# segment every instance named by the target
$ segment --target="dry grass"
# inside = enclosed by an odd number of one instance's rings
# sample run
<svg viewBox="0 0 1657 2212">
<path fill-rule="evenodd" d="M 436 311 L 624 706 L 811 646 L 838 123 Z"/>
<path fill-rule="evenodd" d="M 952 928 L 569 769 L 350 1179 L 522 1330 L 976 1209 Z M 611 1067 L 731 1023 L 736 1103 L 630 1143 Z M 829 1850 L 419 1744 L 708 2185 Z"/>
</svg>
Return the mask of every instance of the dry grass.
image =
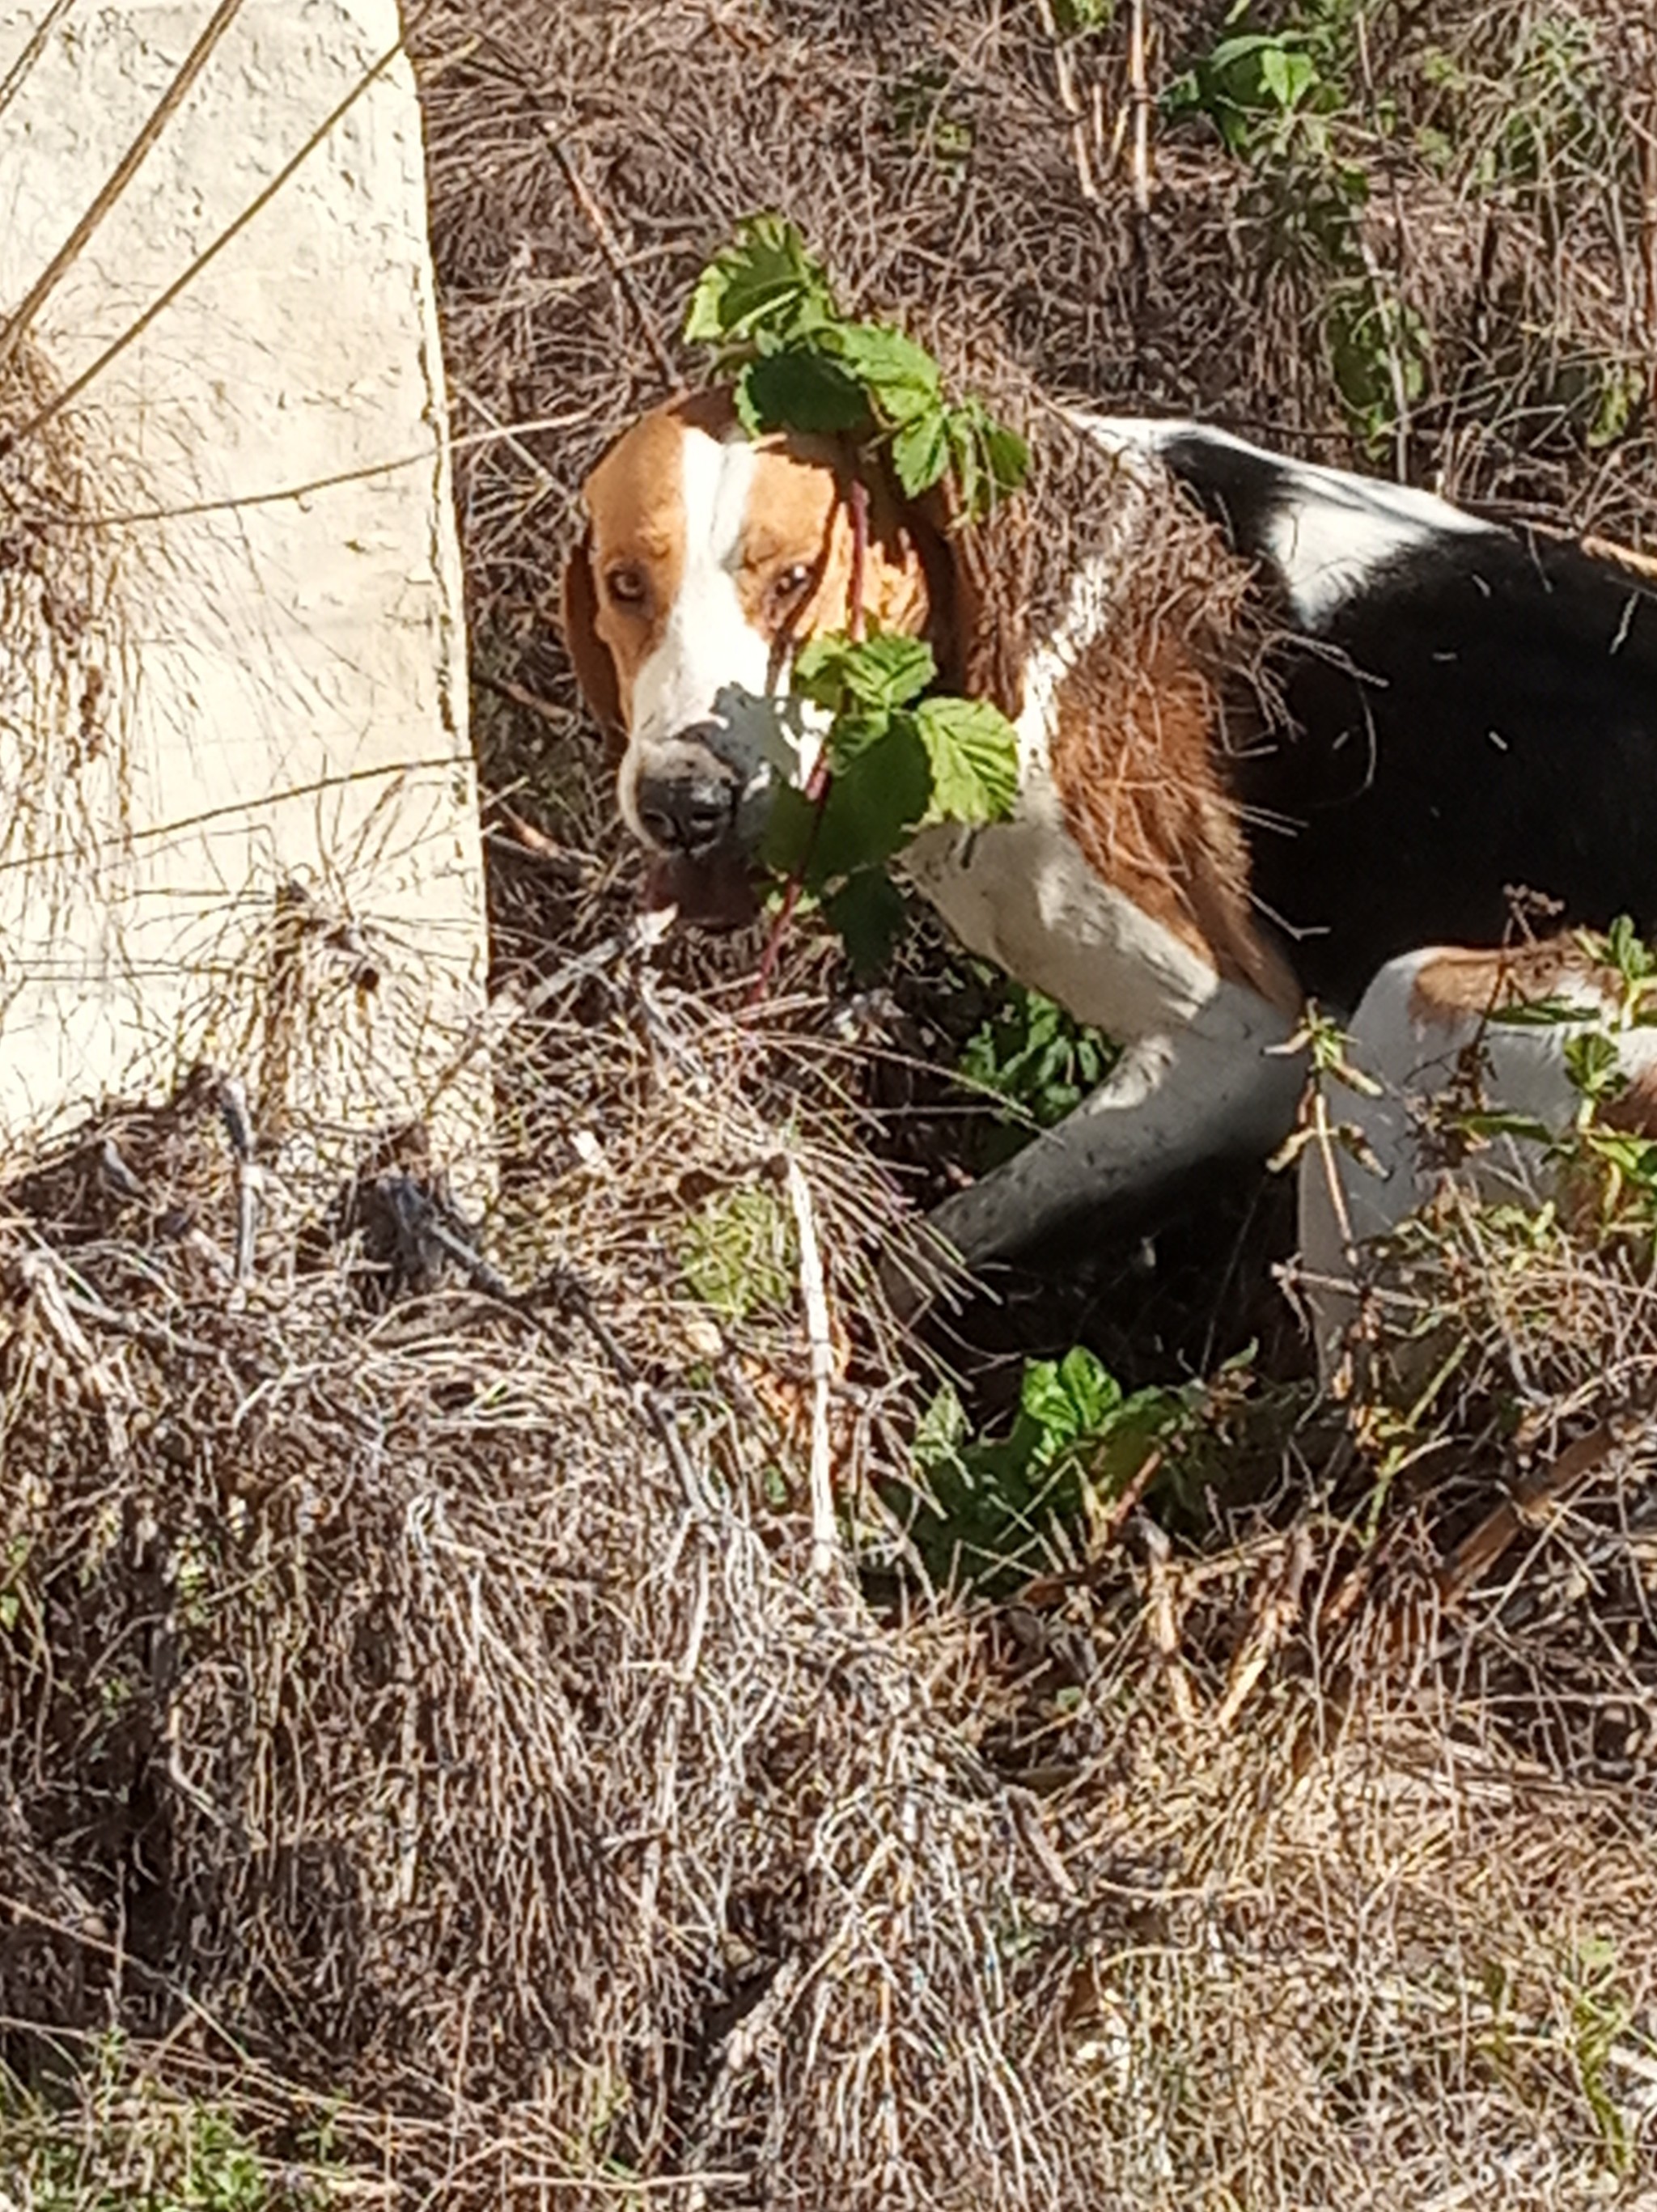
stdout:
<svg viewBox="0 0 1657 2212">
<path fill-rule="evenodd" d="M 39 434 L 14 443 L 16 432 L 51 401 L 57 388 L 50 368 L 35 347 L 25 339 L 0 368 L 0 630 L 8 646 L 0 670 L 0 735 L 8 759 L 6 820 L 0 832 L 0 868 L 14 872 L 46 854 L 83 854 L 90 866 L 100 842 L 94 817 L 124 814 L 128 796 L 126 640 L 121 630 L 117 589 L 124 550 L 114 535 L 88 531 L 83 519 L 98 507 L 98 467 L 73 416 L 59 418 Z M 41 745 L 42 731 L 63 733 L 61 750 Z"/>
<path fill-rule="evenodd" d="M 1407 1423 L 1377 1387 L 1362 1449 L 1263 1408 L 1277 1489 L 1173 1549 L 1149 1518 L 1069 1589 L 992 1608 L 865 1598 L 842 1560 L 813 1557 L 811 1354 L 787 1164 L 804 1175 L 828 1282 L 827 1435 L 842 1503 L 882 1548 L 871 1484 L 902 1468 L 909 1392 L 861 1288 L 856 1254 L 889 1206 L 804 984 L 756 1018 L 740 994 L 663 973 L 598 899 L 575 905 L 560 969 L 500 1048 L 536 1174 L 511 1180 L 495 1243 L 512 1286 L 446 1249 L 417 1163 L 364 1177 L 346 1242 L 268 1195 L 252 1283 L 233 1287 L 239 1176 L 206 1079 L 168 1109 L 116 1117 L 13 1188 L 3 1342 L 3 1999 L 8 2057 L 50 2096 L 88 2038 L 85 2174 L 106 2179 L 191 2111 L 229 2116 L 270 2186 L 401 2204 L 1264 2205 L 1635 2203 L 1657 2112 L 1650 1733 L 1657 1713 L 1647 1456 L 1638 1440 L 1449 1605 L 1434 1576 L 1514 1462 L 1491 1365 L 1504 1344 L 1546 1399 L 1523 1448 L 1544 1457 L 1604 1413 L 1569 1357 L 1514 1334 L 1503 1272 L 1456 1288 L 1484 1379 Z M 721 1309 L 695 1234 L 734 1193 L 769 1226 L 744 1302 Z M 1611 1305 L 1631 1374 L 1652 1363 L 1647 1306 L 1571 1254 L 1584 1361 Z M 20 2172 L 46 2174 L 39 2113 L 14 2097 L 0 2131 Z M 1246 1449 L 1233 1409 L 1189 1444 L 1189 1471 Z"/>
</svg>

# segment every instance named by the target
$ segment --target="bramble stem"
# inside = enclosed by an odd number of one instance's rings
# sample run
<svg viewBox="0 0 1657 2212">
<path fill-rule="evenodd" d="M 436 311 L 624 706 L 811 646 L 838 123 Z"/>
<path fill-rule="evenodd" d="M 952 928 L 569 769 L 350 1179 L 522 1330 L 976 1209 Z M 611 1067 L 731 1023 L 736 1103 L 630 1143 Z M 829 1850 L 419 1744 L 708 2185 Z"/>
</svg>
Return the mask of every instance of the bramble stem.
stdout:
<svg viewBox="0 0 1657 2212">
<path fill-rule="evenodd" d="M 848 492 L 853 532 L 852 563 L 848 586 L 848 634 L 853 644 L 865 642 L 866 626 L 864 601 L 868 544 L 869 502 L 867 489 L 860 479 L 854 479 Z"/>
<path fill-rule="evenodd" d="M 804 851 L 786 884 L 780 903 L 766 942 L 750 997 L 750 1006 L 759 1003 L 767 992 L 812 857 L 831 781 L 827 740 L 807 780 L 804 795 L 815 810 Z M 860 479 L 853 479 L 847 495 L 853 536 L 848 591 L 847 633 L 853 643 L 864 642 L 866 632 L 864 596 L 867 562 L 869 519 L 868 491 Z"/>
</svg>

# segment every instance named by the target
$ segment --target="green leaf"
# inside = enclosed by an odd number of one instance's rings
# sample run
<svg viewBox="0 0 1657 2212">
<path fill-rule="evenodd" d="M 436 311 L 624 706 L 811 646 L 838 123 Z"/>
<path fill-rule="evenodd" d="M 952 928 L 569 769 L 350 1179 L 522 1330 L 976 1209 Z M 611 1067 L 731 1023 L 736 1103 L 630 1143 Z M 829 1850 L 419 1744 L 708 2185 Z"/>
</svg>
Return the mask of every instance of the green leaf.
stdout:
<svg viewBox="0 0 1657 2212">
<path fill-rule="evenodd" d="M 1202 99 L 1195 70 L 1185 70 L 1168 81 L 1158 96 L 1158 105 L 1163 116 L 1171 122 L 1201 111 Z"/>
<path fill-rule="evenodd" d="M 903 714 L 871 736 L 835 773 L 821 803 L 787 786 L 776 793 L 761 848 L 766 866 L 782 876 L 797 878 L 812 893 L 880 866 L 905 845 L 926 815 L 932 792 L 931 770 L 912 715 Z"/>
<path fill-rule="evenodd" d="M 1021 1410 L 1039 1425 L 1047 1451 L 1099 1429 L 1123 1402 L 1122 1389 L 1089 1350 L 1077 1346 L 1066 1353 L 1061 1362 L 1037 1361 L 1029 1364 L 1021 1391 Z"/>
<path fill-rule="evenodd" d="M 1630 918 L 1624 915 L 1614 918 L 1605 934 L 1605 957 L 1624 980 L 1630 982 L 1646 980 L 1657 972 L 1657 960 L 1639 935 Z"/>
<path fill-rule="evenodd" d="M 894 710 L 883 708 L 849 705 L 836 713 L 825 742 L 830 768 L 834 773 L 842 773 L 857 757 L 885 739 L 892 728 Z"/>
<path fill-rule="evenodd" d="M 946 432 L 963 509 L 970 520 L 981 520 L 1000 500 L 1023 487 L 1029 465 L 1029 447 L 1019 434 L 991 417 L 980 402 L 973 398 L 948 413 Z"/>
<path fill-rule="evenodd" d="M 857 432 L 870 426 L 870 412 L 865 395 L 858 382 L 827 355 L 810 348 L 798 345 L 759 357 L 744 368 L 736 386 L 736 404 L 743 427 L 750 437 L 781 428 L 830 435 Z"/>
<path fill-rule="evenodd" d="M 1511 1006 L 1491 1008 L 1484 1018 L 1492 1026 L 1521 1027 L 1550 1027 L 1578 1024 L 1594 1011 L 1580 1000 L 1557 995 L 1516 1002 Z"/>
<path fill-rule="evenodd" d="M 1030 461 L 1029 446 L 1020 434 L 1004 425 L 987 421 L 980 439 L 987 472 L 998 497 L 1009 495 L 1022 489 L 1028 477 Z"/>
<path fill-rule="evenodd" d="M 823 915 L 842 940 L 847 959 L 859 980 L 870 979 L 885 969 L 908 921 L 907 903 L 882 868 L 868 868 L 852 875 L 841 890 L 823 902 Z"/>
<path fill-rule="evenodd" d="M 1062 37 L 1083 35 L 1108 27 L 1114 19 L 1115 0 L 1056 0 L 1054 9 L 1055 26 Z"/>
<path fill-rule="evenodd" d="M 926 751 L 907 715 L 904 715 L 877 742 L 859 753 L 833 779 L 804 873 L 807 887 L 816 890 L 884 862 L 902 848 L 926 816 L 933 789 Z"/>
<path fill-rule="evenodd" d="M 1217 74 L 1230 73 L 1239 62 L 1256 57 L 1277 43 L 1270 34 L 1259 33 L 1241 34 L 1221 41 L 1211 51 L 1205 65 Z"/>
<path fill-rule="evenodd" d="M 761 842 L 760 857 L 765 867 L 780 878 L 804 878 L 818 830 L 819 806 L 797 787 L 783 783 L 775 791 Z"/>
<path fill-rule="evenodd" d="M 895 473 L 906 496 L 916 499 L 939 482 L 950 461 L 950 416 L 941 406 L 910 419 L 900 426 L 892 439 L 891 455 Z"/>
<path fill-rule="evenodd" d="M 1261 85 L 1283 108 L 1293 108 L 1316 79 L 1315 64 L 1306 55 L 1281 44 L 1267 44 L 1258 55 L 1258 69 Z"/>
<path fill-rule="evenodd" d="M 684 329 L 687 342 L 721 344 L 751 337 L 762 327 L 790 331 L 809 319 L 833 319 L 837 312 L 824 270 L 806 251 L 801 234 L 792 223 L 773 214 L 748 217 L 738 228 L 737 238 L 704 269 L 694 292 Z"/>
<path fill-rule="evenodd" d="M 1641 389 L 1639 381 L 1625 374 L 1609 374 L 1602 384 L 1599 404 L 1587 433 L 1587 443 L 1592 451 L 1615 443 L 1624 434 L 1630 422 Z"/>
<path fill-rule="evenodd" d="M 980 825 L 1004 819 L 1011 813 L 1017 794 L 1019 774 L 1017 737 L 1011 723 L 989 702 L 943 696 L 926 699 L 915 712 L 920 736 L 931 764 L 933 819 Z"/>
<path fill-rule="evenodd" d="M 969 1426 L 966 1413 L 955 1387 L 946 1382 L 941 1385 L 918 1422 L 911 1449 L 917 1466 L 928 1470 L 952 1458 L 968 1435 Z"/>
<path fill-rule="evenodd" d="M 889 425 L 901 425 L 942 407 L 944 403 L 939 365 L 926 349 L 895 329 L 877 324 L 856 323 L 841 325 L 830 340 L 835 356 L 873 398 L 881 417 Z"/>
<path fill-rule="evenodd" d="M 1556 1133 L 1537 1118 L 1514 1113 L 1493 1111 L 1465 1113 L 1455 1117 L 1455 1127 L 1470 1135 L 1484 1139 L 1504 1136 L 1542 1145 L 1553 1143 Z"/>
<path fill-rule="evenodd" d="M 936 485 L 953 464 L 958 476 L 962 512 L 976 520 L 1024 479 L 1029 457 L 1022 438 L 994 421 L 977 399 L 950 408 L 938 364 L 926 349 L 896 329 L 870 321 L 847 321 L 840 313 L 822 267 L 807 252 L 796 227 L 774 214 L 748 218 L 735 240 L 705 268 L 695 289 L 685 326 L 686 338 L 720 348 L 727 370 L 741 367 L 735 395 L 740 419 L 750 436 L 784 427 L 828 434 L 864 436 L 875 426 L 889 433 L 893 470 L 907 497 L 918 497 Z"/>
<path fill-rule="evenodd" d="M 936 679 L 938 667 L 931 647 L 924 640 L 893 633 L 878 633 L 851 648 L 847 661 L 846 681 L 852 696 L 870 704 L 895 708 L 907 706 L 920 697 Z"/>
<path fill-rule="evenodd" d="M 936 662 L 930 647 L 924 641 L 893 633 L 878 633 L 858 643 L 837 632 L 810 640 L 799 652 L 793 665 L 792 688 L 798 694 L 834 711 L 848 701 L 874 709 L 895 709 L 918 699 L 936 678 Z"/>
<path fill-rule="evenodd" d="M 1651 1184 L 1654 1158 L 1657 1158 L 1657 1139 L 1635 1133 L 1607 1131 L 1597 1128 L 1587 1133 L 1589 1148 L 1597 1158 L 1617 1167 L 1628 1180 Z"/>
<path fill-rule="evenodd" d="M 1581 1097 L 1594 1098 L 1613 1096 L 1626 1087 L 1627 1078 L 1621 1067 L 1619 1050 L 1615 1038 L 1597 1030 L 1590 1030 L 1566 1039 L 1562 1055 L 1569 1079 Z"/>
<path fill-rule="evenodd" d="M 970 522 L 979 522 L 988 514 L 994 498 L 984 474 L 978 441 L 968 427 L 952 416 L 946 426 L 960 512 Z"/>
</svg>

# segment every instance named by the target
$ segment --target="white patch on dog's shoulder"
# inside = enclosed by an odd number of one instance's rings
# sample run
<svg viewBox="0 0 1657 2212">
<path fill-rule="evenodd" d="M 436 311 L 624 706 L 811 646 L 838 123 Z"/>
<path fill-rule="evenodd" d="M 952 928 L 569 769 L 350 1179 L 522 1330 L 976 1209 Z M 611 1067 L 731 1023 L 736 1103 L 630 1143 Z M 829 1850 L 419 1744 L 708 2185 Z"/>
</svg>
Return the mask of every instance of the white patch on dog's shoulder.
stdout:
<svg viewBox="0 0 1657 2212">
<path fill-rule="evenodd" d="M 1192 420 L 1108 417 L 1071 410 L 1071 422 L 1129 459 L 1157 459 L 1181 447 L 1178 472 L 1200 479 L 1203 471 L 1193 456 L 1214 455 L 1213 487 L 1234 507 L 1234 526 L 1246 551 L 1254 551 L 1271 563 L 1299 626 L 1314 634 L 1375 574 L 1403 556 L 1453 538 L 1497 534 L 1494 527 L 1430 493 L 1274 454 L 1223 430 Z"/>
<path fill-rule="evenodd" d="M 1187 1024 L 1207 1027 L 1207 1012 L 1227 990 L 1212 966 L 1095 873 L 1068 830 L 1051 779 L 1039 768 L 1026 781 L 1014 819 L 970 833 L 944 826 L 921 832 L 903 854 L 903 870 L 968 949 L 1124 1043 Z"/>
<path fill-rule="evenodd" d="M 1067 407 L 1059 410 L 1072 426 L 1131 461 L 1134 456 L 1156 457 L 1172 441 L 1194 434 L 1227 435 L 1205 432 L 1203 426 L 1190 418 L 1125 417 L 1108 416 L 1084 408 Z"/>
<path fill-rule="evenodd" d="M 1358 596 L 1372 577 L 1399 558 L 1449 538 L 1490 534 L 1489 526 L 1427 493 L 1316 468 L 1284 465 L 1281 487 L 1267 525 L 1267 550 L 1298 624 L 1315 634 L 1347 600 Z"/>
</svg>

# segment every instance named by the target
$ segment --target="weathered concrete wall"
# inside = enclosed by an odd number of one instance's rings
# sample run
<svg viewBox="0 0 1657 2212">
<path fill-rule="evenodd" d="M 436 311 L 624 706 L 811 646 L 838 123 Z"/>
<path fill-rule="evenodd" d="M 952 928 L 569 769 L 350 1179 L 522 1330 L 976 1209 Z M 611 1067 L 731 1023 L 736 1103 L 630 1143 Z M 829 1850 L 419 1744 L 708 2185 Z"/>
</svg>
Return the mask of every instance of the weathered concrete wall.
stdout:
<svg viewBox="0 0 1657 2212">
<path fill-rule="evenodd" d="M 476 1156 L 487 1121 L 485 1073 L 475 1056 L 453 1077 L 456 1052 L 482 1006 L 485 946 L 475 779 L 466 728 L 461 584 L 440 428 L 444 401 L 427 240 L 420 127 L 411 72 L 400 54 L 368 84 L 276 195 L 65 410 L 0 459 L 0 1146 L 56 1127 L 100 1094 L 164 1091 L 197 1056 L 243 1075 L 269 1130 L 287 1127 L 294 1152 L 426 1111 L 446 1151 Z M 0 379 L 0 426 L 15 429 L 84 372 L 217 239 L 397 43 L 395 0 L 248 0 L 180 110 L 32 326 L 32 345 Z M 211 13 L 209 5 L 76 3 L 0 108 L 0 316 L 21 301 L 113 169 Z M 46 9 L 0 3 L 0 88 Z"/>
</svg>

